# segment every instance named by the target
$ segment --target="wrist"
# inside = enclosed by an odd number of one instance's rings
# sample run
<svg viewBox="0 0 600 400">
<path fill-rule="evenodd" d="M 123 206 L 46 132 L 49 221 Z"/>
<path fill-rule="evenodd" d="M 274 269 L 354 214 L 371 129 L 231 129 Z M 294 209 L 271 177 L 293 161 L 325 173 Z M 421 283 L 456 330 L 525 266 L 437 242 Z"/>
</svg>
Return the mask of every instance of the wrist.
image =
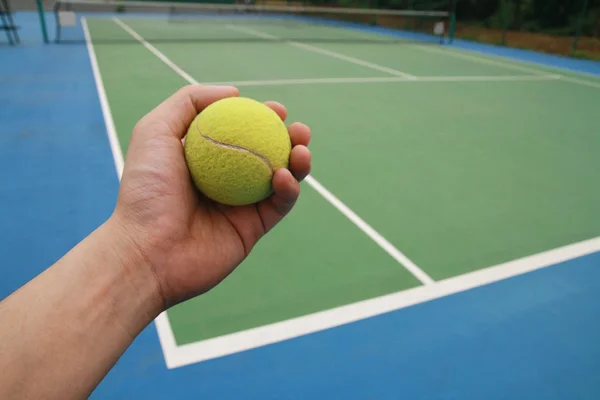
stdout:
<svg viewBox="0 0 600 400">
<path fill-rule="evenodd" d="M 112 301 L 116 321 L 127 330 L 130 335 L 135 336 L 160 313 L 165 309 L 164 300 L 152 268 L 135 242 L 130 236 L 124 225 L 114 214 L 96 232 L 99 241 L 98 248 L 105 253 L 107 260 L 105 266 L 110 271 L 111 287 L 108 293 Z"/>
</svg>

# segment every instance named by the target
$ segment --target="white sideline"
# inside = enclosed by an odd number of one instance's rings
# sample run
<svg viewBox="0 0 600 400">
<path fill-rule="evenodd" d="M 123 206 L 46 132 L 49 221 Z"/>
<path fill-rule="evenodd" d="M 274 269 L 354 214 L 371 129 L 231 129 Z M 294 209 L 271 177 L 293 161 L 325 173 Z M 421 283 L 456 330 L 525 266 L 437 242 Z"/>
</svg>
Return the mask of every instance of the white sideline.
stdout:
<svg viewBox="0 0 600 400">
<path fill-rule="evenodd" d="M 124 159 L 118 139 L 114 123 L 110 109 L 99 69 L 95 52 L 91 40 L 87 23 L 86 18 L 82 16 L 81 20 L 87 48 L 98 93 L 102 112 L 105 123 L 110 146 L 112 152 L 116 170 L 119 180 L 121 179 L 122 172 L 124 165 Z"/>
</svg>

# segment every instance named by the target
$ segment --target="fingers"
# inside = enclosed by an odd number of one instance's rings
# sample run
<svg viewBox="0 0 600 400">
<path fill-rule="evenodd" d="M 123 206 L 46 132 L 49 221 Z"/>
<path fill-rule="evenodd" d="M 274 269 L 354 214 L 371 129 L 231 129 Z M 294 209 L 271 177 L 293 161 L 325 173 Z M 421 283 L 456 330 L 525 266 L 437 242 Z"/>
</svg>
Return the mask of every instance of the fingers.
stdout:
<svg viewBox="0 0 600 400">
<path fill-rule="evenodd" d="M 302 123 L 296 122 L 289 126 L 288 130 L 292 144 L 292 146 L 302 145 L 304 146 L 308 146 L 311 138 L 311 133 L 310 128 L 306 125 Z"/>
<path fill-rule="evenodd" d="M 300 194 L 300 184 L 294 177 L 289 170 L 283 168 L 277 170 L 274 175 L 272 183 L 273 185 L 274 194 L 262 202 L 258 204 L 258 207 L 264 227 L 267 232 L 273 228 L 293 207 Z"/>
<path fill-rule="evenodd" d="M 195 117 L 205 108 L 209 105 L 218 100 L 229 97 L 235 97 L 239 96 L 239 90 L 231 86 L 205 86 L 197 84 L 185 86 L 164 101 L 143 118 L 140 122 L 140 129 L 143 131 L 145 126 L 152 126 L 156 124 L 167 129 L 148 129 L 152 134 L 169 135 L 182 139 L 185 135 L 189 126 Z"/>
<path fill-rule="evenodd" d="M 290 125 L 288 129 L 293 148 L 290 157 L 290 170 L 293 176 L 299 181 L 301 181 L 310 173 L 312 156 L 307 147 L 311 138 L 311 132 L 309 127 L 302 123 L 297 122 Z M 267 101 L 263 103 L 275 111 L 284 122 L 287 117 L 287 110 L 282 104 L 275 101 Z"/>
<path fill-rule="evenodd" d="M 281 200 L 278 205 L 289 205 L 290 207 L 294 204 L 298 197 L 300 192 L 300 186 L 298 181 L 294 178 L 289 170 L 284 168 L 281 168 L 274 174 L 272 183 L 274 194 L 273 198 Z M 284 209 L 279 211 L 285 211 Z"/>
<path fill-rule="evenodd" d="M 287 111 L 285 107 L 280 103 L 275 101 L 267 101 L 263 103 L 266 105 L 278 114 L 278 115 L 281 119 L 284 122 L 287 117 Z"/>
<path fill-rule="evenodd" d="M 311 169 L 312 156 L 311 153 L 307 147 L 303 145 L 296 145 L 292 150 L 290 156 L 290 171 L 296 179 L 296 180 L 301 181 L 310 173 Z"/>
</svg>

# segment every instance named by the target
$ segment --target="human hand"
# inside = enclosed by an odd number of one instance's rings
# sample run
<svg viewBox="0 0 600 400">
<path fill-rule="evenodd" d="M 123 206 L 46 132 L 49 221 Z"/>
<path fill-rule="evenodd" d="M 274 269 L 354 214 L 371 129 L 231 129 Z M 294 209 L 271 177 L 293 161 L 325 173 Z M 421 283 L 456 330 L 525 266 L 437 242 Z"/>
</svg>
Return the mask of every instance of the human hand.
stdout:
<svg viewBox="0 0 600 400">
<path fill-rule="evenodd" d="M 141 261 L 141 268 L 148 268 L 142 275 L 154 277 L 165 309 L 180 302 L 209 290 L 231 273 L 245 258 L 259 239 L 278 223 L 293 207 L 300 193 L 300 182 L 309 174 L 311 166 L 311 154 L 307 147 L 312 133 L 306 125 L 299 123 L 291 124 L 288 129 L 292 144 L 289 169 L 277 169 L 272 182 L 275 194 L 261 202 L 253 205 L 233 207 L 217 203 L 201 195 L 193 186 L 185 159 L 182 141 L 189 126 L 198 113 L 210 104 L 225 97 L 239 96 L 239 91 L 233 87 L 190 85 L 181 89 L 141 119 L 134 128 L 127 155 L 116 208 L 111 218 Z M 287 114 L 285 107 L 275 102 L 265 102 L 285 121 Z"/>
</svg>

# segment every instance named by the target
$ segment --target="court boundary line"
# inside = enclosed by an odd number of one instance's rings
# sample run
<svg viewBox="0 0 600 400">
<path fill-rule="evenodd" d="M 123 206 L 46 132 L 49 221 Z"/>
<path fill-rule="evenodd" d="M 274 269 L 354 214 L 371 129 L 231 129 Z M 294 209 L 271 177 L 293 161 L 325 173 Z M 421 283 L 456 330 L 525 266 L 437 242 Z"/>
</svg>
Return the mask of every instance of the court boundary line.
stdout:
<svg viewBox="0 0 600 400">
<path fill-rule="evenodd" d="M 375 77 L 321 78 L 310 78 L 288 79 L 235 81 L 225 81 L 207 82 L 206 85 L 230 85 L 242 87 L 255 86 L 273 86 L 296 85 L 323 84 L 386 83 L 408 83 L 431 82 L 506 82 L 517 81 L 522 82 L 533 81 L 541 81 L 561 79 L 560 75 L 491 75 L 489 76 L 419 76 L 415 79 L 410 79 L 399 77 Z"/>
<path fill-rule="evenodd" d="M 98 64 L 95 52 L 91 40 L 86 18 L 82 16 L 81 21 L 89 57 L 101 107 L 102 114 L 104 119 L 110 146 L 118 178 L 120 182 L 122 171 L 124 167 L 124 160 L 113 119 Z"/>
<path fill-rule="evenodd" d="M 432 285 L 421 286 L 381 296 L 262 326 L 178 346 L 173 342 L 175 346 L 165 349 L 167 368 L 172 369 L 257 348 L 366 319 L 481 287 L 565 262 L 600 251 L 600 236 L 489 267 L 438 281 Z M 165 311 L 161 317 L 160 324 L 168 323 Z"/>
</svg>

